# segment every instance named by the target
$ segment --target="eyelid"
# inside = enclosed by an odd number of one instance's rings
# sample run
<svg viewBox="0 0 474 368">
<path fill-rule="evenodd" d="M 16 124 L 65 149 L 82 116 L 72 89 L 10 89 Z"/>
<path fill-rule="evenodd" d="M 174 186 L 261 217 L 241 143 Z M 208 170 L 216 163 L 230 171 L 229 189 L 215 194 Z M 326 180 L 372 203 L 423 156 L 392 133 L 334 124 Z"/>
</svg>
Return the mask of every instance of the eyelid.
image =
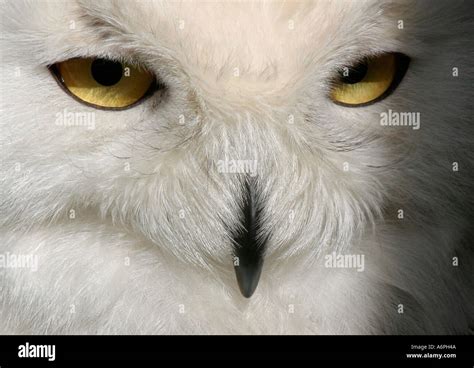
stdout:
<svg viewBox="0 0 474 368">
<path fill-rule="evenodd" d="M 398 51 L 381 51 L 383 52 L 377 51 L 379 52 L 374 52 L 363 54 L 363 55 L 350 58 L 346 59 L 348 60 L 342 64 L 339 64 L 332 73 L 333 75 L 333 79 L 337 79 L 339 71 L 344 67 L 349 67 L 349 68 L 365 61 L 385 55 L 390 54 L 403 56 L 412 61 L 412 57 L 402 52 Z"/>
</svg>

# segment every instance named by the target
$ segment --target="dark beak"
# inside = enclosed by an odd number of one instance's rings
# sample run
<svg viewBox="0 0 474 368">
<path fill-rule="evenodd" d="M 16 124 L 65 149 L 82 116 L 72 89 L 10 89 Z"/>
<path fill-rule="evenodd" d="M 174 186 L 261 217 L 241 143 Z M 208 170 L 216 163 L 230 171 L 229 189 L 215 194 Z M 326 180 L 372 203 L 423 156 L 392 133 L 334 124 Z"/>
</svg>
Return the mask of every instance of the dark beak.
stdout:
<svg viewBox="0 0 474 368">
<path fill-rule="evenodd" d="M 234 267 L 239 288 L 243 296 L 247 298 L 251 297 L 257 288 L 262 270 L 265 246 L 267 239 L 262 240 L 258 238 L 259 232 L 261 207 L 259 204 L 259 199 L 256 194 L 254 180 L 250 179 L 246 181 L 242 210 L 242 218 L 243 228 L 241 232 L 234 237 L 234 241 L 235 245 L 234 250 Z"/>
</svg>

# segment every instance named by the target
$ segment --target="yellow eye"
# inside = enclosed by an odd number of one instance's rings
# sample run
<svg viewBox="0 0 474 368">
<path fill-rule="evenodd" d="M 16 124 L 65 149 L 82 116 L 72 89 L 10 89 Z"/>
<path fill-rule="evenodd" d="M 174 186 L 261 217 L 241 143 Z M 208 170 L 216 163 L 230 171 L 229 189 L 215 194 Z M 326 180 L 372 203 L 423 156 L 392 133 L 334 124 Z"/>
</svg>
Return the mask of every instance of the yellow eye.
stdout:
<svg viewBox="0 0 474 368">
<path fill-rule="evenodd" d="M 97 108 L 112 109 L 124 109 L 133 106 L 151 93 L 156 85 L 154 75 L 144 69 L 106 59 L 96 58 L 74 58 L 53 65 L 51 69 L 53 73 L 64 88 L 73 96 L 82 102 Z"/>
<path fill-rule="evenodd" d="M 379 101 L 387 96 L 396 88 L 403 77 L 408 67 L 409 58 L 402 54 L 394 53 L 390 53 L 367 59 L 353 66 L 343 68 L 340 72 L 340 76 L 334 85 L 330 94 L 332 100 L 339 104 L 347 106 L 360 106 L 365 105 Z"/>
</svg>

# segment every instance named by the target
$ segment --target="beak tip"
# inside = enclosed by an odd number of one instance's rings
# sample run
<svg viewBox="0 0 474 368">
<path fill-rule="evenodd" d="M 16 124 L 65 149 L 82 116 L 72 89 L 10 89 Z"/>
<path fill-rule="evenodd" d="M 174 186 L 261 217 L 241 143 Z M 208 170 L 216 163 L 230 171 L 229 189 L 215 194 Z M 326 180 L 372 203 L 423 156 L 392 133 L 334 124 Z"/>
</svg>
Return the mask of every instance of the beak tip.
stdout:
<svg viewBox="0 0 474 368">
<path fill-rule="evenodd" d="M 240 288 L 240 291 L 242 295 L 243 296 L 248 299 L 254 294 L 256 288 L 252 290 L 253 289 L 248 289 Z"/>
<path fill-rule="evenodd" d="M 258 285 L 261 273 L 262 266 L 261 264 L 256 267 L 254 265 L 253 267 L 235 266 L 235 271 L 238 284 L 241 294 L 246 298 L 250 298 L 254 293 Z"/>
</svg>

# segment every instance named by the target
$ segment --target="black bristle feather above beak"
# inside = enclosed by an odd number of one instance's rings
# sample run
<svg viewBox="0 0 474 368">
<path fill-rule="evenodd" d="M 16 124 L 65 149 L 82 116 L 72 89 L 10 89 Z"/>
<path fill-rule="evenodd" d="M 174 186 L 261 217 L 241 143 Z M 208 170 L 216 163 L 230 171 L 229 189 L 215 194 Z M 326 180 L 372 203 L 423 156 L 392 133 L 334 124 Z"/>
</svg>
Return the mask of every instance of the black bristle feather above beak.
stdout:
<svg viewBox="0 0 474 368">
<path fill-rule="evenodd" d="M 260 216 L 261 210 L 255 190 L 255 180 L 247 179 L 245 185 L 245 189 L 242 208 L 242 223 L 244 228 L 234 237 L 235 246 L 234 251 L 235 258 L 234 263 L 234 267 L 239 288 L 244 297 L 250 298 L 256 290 L 262 270 L 266 238 L 262 240 L 258 238 L 258 234 L 260 223 Z"/>
</svg>

